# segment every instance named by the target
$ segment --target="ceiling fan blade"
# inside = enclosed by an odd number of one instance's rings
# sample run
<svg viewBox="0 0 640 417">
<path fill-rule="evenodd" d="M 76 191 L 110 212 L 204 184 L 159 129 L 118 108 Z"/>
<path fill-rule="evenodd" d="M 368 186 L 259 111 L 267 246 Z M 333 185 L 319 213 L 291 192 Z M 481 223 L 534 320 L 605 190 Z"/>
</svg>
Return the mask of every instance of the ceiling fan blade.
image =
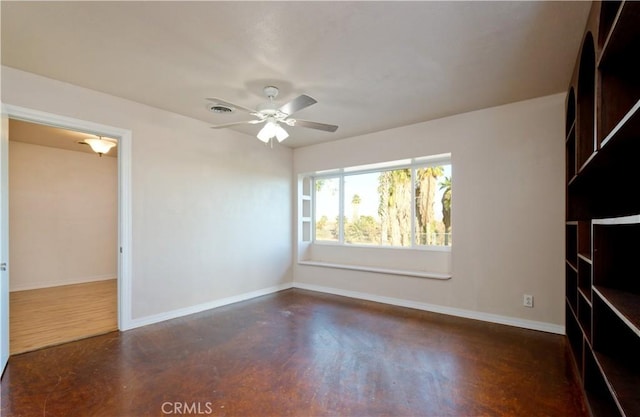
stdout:
<svg viewBox="0 0 640 417">
<path fill-rule="evenodd" d="M 338 125 L 333 125 L 305 120 L 295 119 L 293 126 L 297 126 L 315 129 L 330 132 L 334 132 L 338 129 Z"/>
<path fill-rule="evenodd" d="M 251 113 L 256 113 L 256 110 L 251 109 L 240 105 L 229 102 L 228 101 L 213 97 L 214 98 L 207 98 L 205 99 L 221 105 L 246 111 L 246 112 Z"/>
<path fill-rule="evenodd" d="M 314 104 L 318 102 L 311 97 L 303 94 L 289 102 L 280 107 L 279 111 L 285 114 L 290 115 L 296 112 Z"/>
<path fill-rule="evenodd" d="M 215 129 L 231 127 L 233 126 L 247 124 L 258 124 L 263 122 L 267 119 L 263 120 L 261 120 L 255 119 L 257 120 L 242 121 L 238 122 L 234 122 L 222 124 L 211 126 L 211 128 Z"/>
</svg>

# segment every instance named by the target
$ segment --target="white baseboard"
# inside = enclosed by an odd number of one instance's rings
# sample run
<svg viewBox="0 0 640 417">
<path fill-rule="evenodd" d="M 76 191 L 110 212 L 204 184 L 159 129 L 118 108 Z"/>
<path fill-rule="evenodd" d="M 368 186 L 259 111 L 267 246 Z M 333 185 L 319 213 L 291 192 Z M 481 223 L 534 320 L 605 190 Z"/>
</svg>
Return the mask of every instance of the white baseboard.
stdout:
<svg viewBox="0 0 640 417">
<path fill-rule="evenodd" d="M 360 299 L 426 311 L 494 323 L 557 334 L 565 335 L 565 327 L 560 325 L 549 323 L 516 318 L 494 314 L 443 306 L 432 304 L 376 295 L 367 293 L 352 291 L 297 282 L 294 282 L 291 287 Z"/>
<path fill-rule="evenodd" d="M 130 320 L 126 323 L 122 323 L 120 330 L 124 331 L 164 321 L 169 320 L 212 309 L 243 301 L 284 290 L 292 288 L 292 284 L 290 282 L 254 291 L 220 299 L 196 305 L 170 311 L 158 314 Z"/>
<path fill-rule="evenodd" d="M 365 293 L 309 284 L 295 282 L 293 283 L 285 283 L 275 286 L 192 306 L 131 320 L 120 327 L 123 331 L 185 316 L 243 301 L 291 288 L 297 288 L 376 302 L 454 316 L 471 319 L 563 335 L 565 334 L 565 326 L 549 323 L 516 318 L 494 314 L 437 305 Z"/>
<path fill-rule="evenodd" d="M 18 284 L 16 285 L 10 282 L 10 292 L 14 292 L 21 291 L 38 289 L 54 287 L 60 286 L 71 285 L 115 279 L 117 274 L 113 273 L 114 274 L 98 275 L 100 276 L 83 277 L 72 279 L 56 281 L 46 281 L 22 285 Z"/>
</svg>

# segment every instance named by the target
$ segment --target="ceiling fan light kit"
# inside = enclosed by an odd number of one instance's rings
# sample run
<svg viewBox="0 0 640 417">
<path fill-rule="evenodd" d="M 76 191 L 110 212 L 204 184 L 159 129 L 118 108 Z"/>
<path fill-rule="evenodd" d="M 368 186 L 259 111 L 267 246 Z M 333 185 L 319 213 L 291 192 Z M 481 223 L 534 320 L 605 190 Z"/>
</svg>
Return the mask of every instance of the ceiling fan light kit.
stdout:
<svg viewBox="0 0 640 417">
<path fill-rule="evenodd" d="M 279 91 L 277 87 L 271 86 L 266 86 L 263 90 L 268 101 L 258 105 L 255 110 L 220 99 L 215 98 L 206 99 L 214 103 L 207 106 L 209 110 L 215 113 L 229 113 L 237 109 L 244 111 L 257 118 L 252 120 L 222 124 L 211 127 L 214 128 L 224 128 L 246 124 L 255 124 L 266 123 L 257 134 L 257 138 L 264 143 L 272 143 L 275 138 L 279 143 L 289 137 L 288 133 L 280 124 L 285 124 L 289 126 L 297 126 L 331 132 L 335 132 L 339 126 L 322 123 L 289 118 L 292 114 L 316 103 L 318 101 L 307 95 L 301 95 L 283 105 L 278 107 L 274 100 L 277 96 Z"/>
<path fill-rule="evenodd" d="M 268 143 L 270 139 L 275 137 L 280 143 L 284 140 L 289 137 L 289 135 L 284 128 L 281 127 L 276 121 L 271 118 L 272 120 L 267 121 L 264 127 L 258 132 L 257 137 L 260 140 L 265 143 Z"/>
</svg>

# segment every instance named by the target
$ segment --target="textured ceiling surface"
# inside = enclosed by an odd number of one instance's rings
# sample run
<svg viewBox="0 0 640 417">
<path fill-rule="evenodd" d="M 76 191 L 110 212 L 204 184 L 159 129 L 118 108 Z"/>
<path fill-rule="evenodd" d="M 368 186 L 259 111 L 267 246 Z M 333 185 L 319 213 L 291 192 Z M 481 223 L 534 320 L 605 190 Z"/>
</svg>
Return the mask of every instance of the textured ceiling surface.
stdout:
<svg viewBox="0 0 640 417">
<path fill-rule="evenodd" d="M 208 112 L 205 97 L 218 97 L 253 109 L 265 100 L 262 90 L 266 84 L 281 88 L 277 101 L 284 103 L 305 92 L 319 102 L 295 114 L 298 118 L 339 125 L 337 132 L 331 133 L 296 127 L 286 127 L 292 136 L 282 144 L 294 147 L 349 137 L 488 107 L 565 91 L 568 84 L 591 2 L 203 2 L 2 2 L 2 64 L 128 99 L 215 124 L 250 119 L 240 111 L 224 115 Z M 248 125 L 234 129 L 254 136 L 260 126 Z"/>
</svg>

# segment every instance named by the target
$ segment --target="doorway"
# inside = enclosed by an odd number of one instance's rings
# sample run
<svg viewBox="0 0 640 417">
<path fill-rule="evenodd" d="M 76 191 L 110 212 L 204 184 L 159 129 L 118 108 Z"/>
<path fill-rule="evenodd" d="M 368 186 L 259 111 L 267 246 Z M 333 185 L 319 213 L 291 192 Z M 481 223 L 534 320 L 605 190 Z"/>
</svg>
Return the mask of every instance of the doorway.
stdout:
<svg viewBox="0 0 640 417">
<path fill-rule="evenodd" d="M 118 191 L 117 147 L 98 155 L 84 140 L 97 137 L 86 133 L 9 118 L 9 263 L 11 267 L 10 290 L 10 354 L 16 354 L 117 330 L 117 253 Z M 100 144 L 117 142 L 99 138 Z"/>
<path fill-rule="evenodd" d="M 8 226 L 8 169 L 8 118 L 49 126 L 113 138 L 118 141 L 117 176 L 117 244 L 115 248 L 117 260 L 117 329 L 126 330 L 135 327 L 131 315 L 131 233 L 131 146 L 132 132 L 129 130 L 21 107 L 8 104 L 2 104 L 2 140 L 0 144 L 0 180 L 3 185 L 0 195 L 0 244 L 3 264 L 8 260 L 7 248 L 9 239 Z M 2 281 L 0 287 L 0 335 L 0 369 L 4 370 L 9 356 L 9 311 L 8 306 L 11 265 L 7 264 L 0 274 Z"/>
</svg>

